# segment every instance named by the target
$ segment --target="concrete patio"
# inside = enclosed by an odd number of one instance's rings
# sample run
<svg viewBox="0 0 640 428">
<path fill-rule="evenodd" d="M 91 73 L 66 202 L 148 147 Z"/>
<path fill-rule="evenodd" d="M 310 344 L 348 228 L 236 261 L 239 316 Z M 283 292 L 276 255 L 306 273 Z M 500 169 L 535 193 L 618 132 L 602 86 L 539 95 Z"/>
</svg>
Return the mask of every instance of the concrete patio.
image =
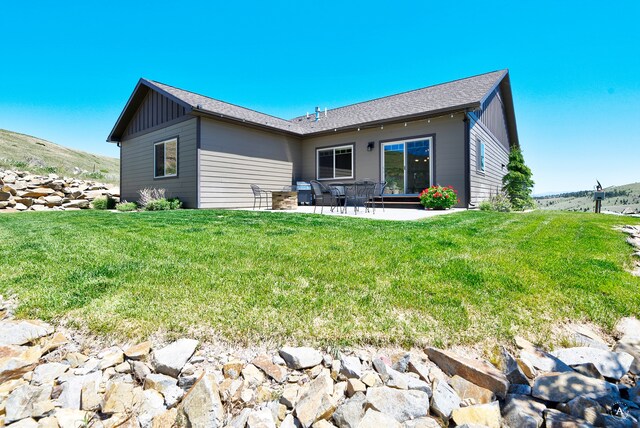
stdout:
<svg viewBox="0 0 640 428">
<path fill-rule="evenodd" d="M 354 211 L 353 207 L 349 207 L 346 213 L 339 213 L 336 209 L 332 212 L 329 207 L 324 207 L 322 214 L 333 216 L 362 218 L 380 220 L 411 221 L 437 216 L 446 215 L 466 211 L 466 209 L 460 208 L 454 208 L 446 210 L 426 210 L 416 209 L 386 208 L 384 211 L 380 208 L 376 208 L 375 214 L 371 211 L 365 212 L 361 207 L 356 215 Z M 298 206 L 296 210 L 279 210 L 263 209 L 259 211 L 299 214 L 314 214 L 314 206 Z M 321 207 L 317 207 L 316 214 L 321 214 Z"/>
</svg>

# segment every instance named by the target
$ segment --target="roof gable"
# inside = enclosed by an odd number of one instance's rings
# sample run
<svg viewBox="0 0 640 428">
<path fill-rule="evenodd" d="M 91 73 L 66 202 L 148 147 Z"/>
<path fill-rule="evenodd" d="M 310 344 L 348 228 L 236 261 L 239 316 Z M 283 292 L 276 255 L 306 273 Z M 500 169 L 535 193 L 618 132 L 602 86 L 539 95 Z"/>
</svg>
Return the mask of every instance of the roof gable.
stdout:
<svg viewBox="0 0 640 428">
<path fill-rule="evenodd" d="M 108 137 L 107 141 L 121 141 L 122 137 L 162 124 L 174 119 L 177 116 L 183 116 L 187 114 L 191 111 L 191 107 L 186 103 L 170 94 L 159 91 L 145 79 L 140 78 L 132 94 L 126 104 L 117 121 Z"/>
</svg>

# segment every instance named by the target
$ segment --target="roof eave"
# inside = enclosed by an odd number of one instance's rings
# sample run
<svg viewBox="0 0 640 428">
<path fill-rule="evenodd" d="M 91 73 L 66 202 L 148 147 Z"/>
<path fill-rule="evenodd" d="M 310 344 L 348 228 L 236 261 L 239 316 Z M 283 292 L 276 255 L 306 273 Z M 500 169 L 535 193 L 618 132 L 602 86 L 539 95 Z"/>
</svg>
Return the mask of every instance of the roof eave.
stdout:
<svg viewBox="0 0 640 428">
<path fill-rule="evenodd" d="M 444 114 L 459 113 L 463 113 L 469 110 L 477 109 L 481 105 L 480 102 L 474 102 L 455 106 L 408 115 L 400 116 L 373 121 L 359 123 L 318 131 L 308 132 L 304 132 L 303 136 L 314 136 L 331 133 L 349 131 L 358 128 L 370 127 L 379 125 L 399 123 L 405 122 L 418 119 L 424 119 L 438 117 Z"/>
<path fill-rule="evenodd" d="M 192 109 L 191 114 L 195 116 L 201 116 L 223 121 L 227 122 L 240 124 L 244 126 L 249 126 L 282 134 L 290 135 L 298 137 L 302 137 L 303 133 L 293 130 L 288 130 L 278 127 L 247 120 L 235 117 L 196 107 Z"/>
</svg>

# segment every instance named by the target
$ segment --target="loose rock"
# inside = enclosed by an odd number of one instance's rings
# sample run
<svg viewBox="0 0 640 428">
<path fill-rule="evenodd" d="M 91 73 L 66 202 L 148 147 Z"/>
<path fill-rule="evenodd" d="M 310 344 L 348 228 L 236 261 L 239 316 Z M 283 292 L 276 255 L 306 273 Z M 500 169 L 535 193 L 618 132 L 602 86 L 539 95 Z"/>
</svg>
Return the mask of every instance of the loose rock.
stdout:
<svg viewBox="0 0 640 428">
<path fill-rule="evenodd" d="M 428 415 L 429 407 L 429 395 L 424 392 L 415 390 L 401 390 L 393 389 L 385 386 L 369 388 L 366 395 L 366 405 L 369 407 L 393 417 L 398 423 Z"/>
<path fill-rule="evenodd" d="M 186 364 L 193 354 L 199 342 L 197 340 L 187 339 L 181 339 L 163 348 L 154 351 L 151 360 L 151 364 L 156 372 L 168 375 L 177 378 L 185 364 Z"/>
<path fill-rule="evenodd" d="M 501 422 L 500 408 L 498 402 L 491 402 L 493 403 L 463 407 L 453 410 L 452 415 L 452 419 L 457 425 L 468 424 L 476 424 L 483 425 L 490 428 L 500 428 Z"/>
<path fill-rule="evenodd" d="M 470 359 L 456 355 L 448 351 L 439 350 L 435 348 L 427 348 L 427 353 L 430 359 L 438 365 L 443 371 L 451 376 L 458 375 L 476 384 L 492 391 L 500 397 L 505 397 L 508 390 L 509 382 L 505 375 L 492 366 L 487 363 Z"/>
<path fill-rule="evenodd" d="M 299 370 L 313 367 L 322 363 L 322 355 L 317 350 L 307 347 L 300 347 L 296 348 L 290 347 L 284 347 L 280 349 L 280 355 L 285 361 L 288 367 Z"/>
<path fill-rule="evenodd" d="M 618 380 L 628 372 L 634 359 L 633 356 L 623 352 L 615 352 L 589 347 L 578 347 L 574 348 L 568 348 L 562 349 L 552 352 L 553 355 L 565 363 L 570 366 L 588 363 L 592 363 L 604 377 L 610 378 Z"/>
<path fill-rule="evenodd" d="M 550 373 L 539 376 L 534 382 L 532 391 L 532 395 L 537 398 L 554 402 L 566 402 L 580 395 L 586 396 L 590 398 L 599 398 L 604 397 L 612 393 L 616 395 L 615 387 L 607 382 L 585 376 L 575 372 L 566 372 L 562 373 Z"/>
</svg>

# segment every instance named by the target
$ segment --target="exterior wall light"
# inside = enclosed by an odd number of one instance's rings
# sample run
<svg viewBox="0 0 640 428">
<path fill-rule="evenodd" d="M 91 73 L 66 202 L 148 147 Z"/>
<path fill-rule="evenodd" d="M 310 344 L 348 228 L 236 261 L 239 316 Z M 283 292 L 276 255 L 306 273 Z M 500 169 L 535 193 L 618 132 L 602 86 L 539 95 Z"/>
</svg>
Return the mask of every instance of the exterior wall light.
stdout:
<svg viewBox="0 0 640 428">
<path fill-rule="evenodd" d="M 367 144 L 367 151 L 373 151 L 375 146 L 375 142 L 373 141 L 372 141 Z"/>
</svg>

